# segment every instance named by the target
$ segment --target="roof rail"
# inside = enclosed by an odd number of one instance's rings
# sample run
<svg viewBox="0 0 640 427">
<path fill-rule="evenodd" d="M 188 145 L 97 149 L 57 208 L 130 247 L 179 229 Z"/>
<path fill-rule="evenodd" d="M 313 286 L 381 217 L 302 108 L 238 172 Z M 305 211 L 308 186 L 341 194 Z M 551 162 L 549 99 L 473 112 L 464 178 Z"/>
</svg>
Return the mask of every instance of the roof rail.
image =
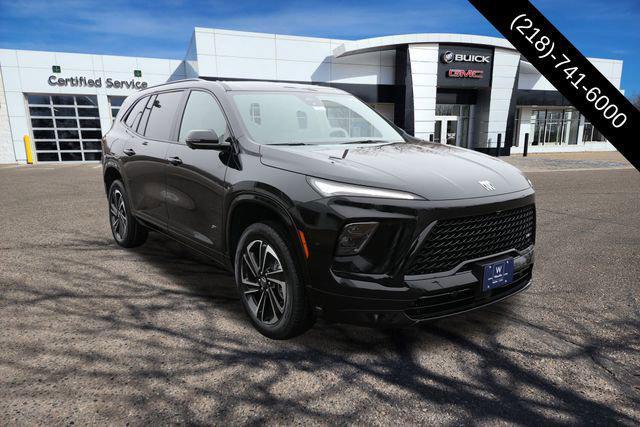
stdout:
<svg viewBox="0 0 640 427">
<path fill-rule="evenodd" d="M 163 83 L 157 84 L 158 85 L 149 86 L 143 90 L 146 90 L 159 87 L 176 83 L 188 82 L 193 81 L 204 81 L 203 79 L 197 78 L 187 78 L 189 79 L 184 79 L 174 80 Z"/>
</svg>

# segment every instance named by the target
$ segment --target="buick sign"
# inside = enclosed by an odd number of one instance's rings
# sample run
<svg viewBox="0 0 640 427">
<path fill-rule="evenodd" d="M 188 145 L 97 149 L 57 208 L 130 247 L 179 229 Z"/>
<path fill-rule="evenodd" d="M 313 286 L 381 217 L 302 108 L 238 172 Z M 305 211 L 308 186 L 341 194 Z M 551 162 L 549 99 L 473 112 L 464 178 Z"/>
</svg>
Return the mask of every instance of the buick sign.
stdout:
<svg viewBox="0 0 640 427">
<path fill-rule="evenodd" d="M 440 44 L 438 48 L 438 55 L 437 59 L 438 71 L 438 77 L 437 84 L 438 88 L 480 88 L 489 87 L 491 83 L 492 66 L 494 53 L 491 48 L 476 46 L 468 46 Z"/>
<path fill-rule="evenodd" d="M 455 62 L 460 62 L 483 63 L 490 63 L 490 56 L 486 55 L 466 54 L 462 54 L 456 53 L 449 51 L 442 53 L 441 60 L 444 64 L 449 64 Z"/>
<path fill-rule="evenodd" d="M 446 51 L 442 56 L 442 62 L 446 64 L 452 63 L 454 61 L 455 57 L 454 53 L 450 51 Z"/>
</svg>

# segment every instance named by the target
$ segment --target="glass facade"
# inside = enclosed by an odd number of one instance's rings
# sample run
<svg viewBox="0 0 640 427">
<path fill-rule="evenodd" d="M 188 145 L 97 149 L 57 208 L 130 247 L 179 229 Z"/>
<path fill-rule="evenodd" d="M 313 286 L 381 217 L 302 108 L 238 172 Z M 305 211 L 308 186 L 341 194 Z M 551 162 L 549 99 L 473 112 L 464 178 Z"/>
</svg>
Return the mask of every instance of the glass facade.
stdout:
<svg viewBox="0 0 640 427">
<path fill-rule="evenodd" d="M 586 121 L 584 123 L 584 127 L 582 141 L 585 142 L 603 142 L 607 140 L 604 137 L 590 122 Z"/>
<path fill-rule="evenodd" d="M 70 95 L 27 95 L 28 106 L 36 158 L 40 162 L 97 161 L 101 159 L 101 141 L 102 133 L 96 96 Z"/>
<path fill-rule="evenodd" d="M 364 118 L 347 106 L 336 102 L 325 100 L 323 102 L 329 123 L 336 129 L 343 129 L 347 137 L 380 137 L 382 136 L 379 131 L 375 128 Z"/>
<path fill-rule="evenodd" d="M 579 114 L 576 109 L 570 108 L 568 109 L 534 109 L 531 114 L 530 122 L 532 133 L 530 141 L 531 145 L 574 145 L 578 143 Z"/>
</svg>

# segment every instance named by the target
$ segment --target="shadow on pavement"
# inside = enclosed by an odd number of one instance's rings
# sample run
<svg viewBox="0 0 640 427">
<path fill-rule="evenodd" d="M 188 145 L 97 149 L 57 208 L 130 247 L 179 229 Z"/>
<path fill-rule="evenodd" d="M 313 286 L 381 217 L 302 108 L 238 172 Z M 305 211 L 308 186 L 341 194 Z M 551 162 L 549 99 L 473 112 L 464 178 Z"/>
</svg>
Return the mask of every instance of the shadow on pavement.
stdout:
<svg viewBox="0 0 640 427">
<path fill-rule="evenodd" d="M 0 298 L 1 311 L 18 316 L 21 310 L 32 310 L 34 321 L 3 322 L 16 341 L 5 343 L 1 358 L 3 398 L 28 400 L 42 421 L 51 416 L 51 402 L 75 402 L 84 422 L 139 418 L 137 422 L 250 423 L 318 422 L 325 423 L 385 422 L 385 415 L 409 422 L 454 422 L 458 424 L 507 422 L 530 425 L 544 423 L 596 424 L 605 423 L 637 424 L 638 388 L 601 355 L 635 352 L 639 337 L 631 333 L 626 340 L 608 340 L 582 328 L 579 340 L 525 319 L 518 312 L 520 298 L 477 312 L 401 330 L 380 330 L 319 322 L 310 332 L 286 342 L 271 341 L 257 334 L 243 315 L 232 278 L 189 249 L 153 234 L 146 245 L 129 253 L 115 248 L 109 239 L 93 239 L 81 235 L 51 249 L 48 275 L 59 278 L 45 287 L 16 280 L 8 285 L 15 291 Z M 614 409 L 576 390 L 567 379 L 568 365 L 583 364 L 587 361 L 601 367 L 593 375 L 593 391 L 626 394 L 630 400 Z M 104 252 L 81 263 L 73 252 L 93 250 Z M 640 330 L 638 319 L 616 319 L 630 331 Z M 121 259 L 136 256 L 134 268 L 118 269 Z M 50 328 L 38 341 L 27 337 L 43 333 L 41 328 Z M 581 327 L 567 315 L 566 322 Z M 16 415 L 7 409 L 4 416 Z"/>
</svg>

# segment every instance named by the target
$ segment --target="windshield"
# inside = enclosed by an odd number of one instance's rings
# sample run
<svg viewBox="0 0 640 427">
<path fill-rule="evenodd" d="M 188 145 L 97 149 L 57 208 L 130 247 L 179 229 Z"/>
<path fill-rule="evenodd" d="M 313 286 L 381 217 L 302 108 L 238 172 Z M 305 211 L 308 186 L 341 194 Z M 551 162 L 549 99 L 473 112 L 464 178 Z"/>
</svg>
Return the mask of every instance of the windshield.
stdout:
<svg viewBox="0 0 640 427">
<path fill-rule="evenodd" d="M 391 125 L 365 104 L 353 96 L 346 94 L 327 94 L 292 92 L 239 92 L 232 95 L 236 107 L 243 122 L 254 141 L 261 144 L 335 144 L 365 142 L 403 142 L 403 138 Z"/>
</svg>

